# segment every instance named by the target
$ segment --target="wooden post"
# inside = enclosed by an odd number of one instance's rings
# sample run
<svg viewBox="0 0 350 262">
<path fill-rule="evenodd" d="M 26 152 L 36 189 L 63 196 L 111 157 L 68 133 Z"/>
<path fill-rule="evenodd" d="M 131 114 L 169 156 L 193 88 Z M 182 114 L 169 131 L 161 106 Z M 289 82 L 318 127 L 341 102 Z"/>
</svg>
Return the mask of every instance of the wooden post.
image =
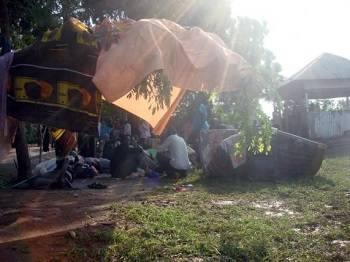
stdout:
<svg viewBox="0 0 350 262">
<path fill-rule="evenodd" d="M 31 164 L 29 155 L 28 146 L 26 142 L 25 135 L 24 123 L 19 121 L 19 125 L 16 133 L 15 140 L 14 144 L 15 144 L 17 160 L 18 165 L 17 180 L 22 180 L 27 179 L 30 175 L 31 177 Z"/>
</svg>

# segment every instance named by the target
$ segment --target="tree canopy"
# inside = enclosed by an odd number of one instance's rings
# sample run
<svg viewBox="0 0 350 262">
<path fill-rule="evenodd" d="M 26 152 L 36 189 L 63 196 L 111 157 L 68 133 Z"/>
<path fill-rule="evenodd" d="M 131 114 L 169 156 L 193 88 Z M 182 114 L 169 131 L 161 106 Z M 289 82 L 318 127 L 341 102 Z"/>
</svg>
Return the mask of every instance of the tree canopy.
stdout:
<svg viewBox="0 0 350 262">
<path fill-rule="evenodd" d="M 143 1 L 133 0 L 103 0 L 99 1 L 89 0 L 12 0 L 7 2 L 11 30 L 13 38 L 19 37 L 23 44 L 28 44 L 28 37 L 36 36 L 50 28 L 56 27 L 65 19 L 72 16 L 90 25 L 100 22 L 107 16 L 116 19 L 123 17 L 128 17 L 136 20 L 144 18 L 166 18 L 177 22 L 185 26 L 198 26 L 206 30 L 217 33 L 221 36 L 225 38 L 225 33 L 231 22 L 230 16 L 231 14 L 230 1 L 226 0 L 215 1 L 207 0 L 147 0 Z M 14 44 L 18 44 L 16 40 Z"/>
</svg>

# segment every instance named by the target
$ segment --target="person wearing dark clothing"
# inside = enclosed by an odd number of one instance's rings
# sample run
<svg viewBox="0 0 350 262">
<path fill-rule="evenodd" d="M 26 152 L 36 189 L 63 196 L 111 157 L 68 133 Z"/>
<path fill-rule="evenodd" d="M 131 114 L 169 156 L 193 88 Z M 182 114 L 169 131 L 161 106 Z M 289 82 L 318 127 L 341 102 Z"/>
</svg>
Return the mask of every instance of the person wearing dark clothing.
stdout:
<svg viewBox="0 0 350 262">
<path fill-rule="evenodd" d="M 81 156 L 82 155 L 84 157 L 95 157 L 96 155 L 96 144 L 95 137 L 93 136 L 83 134 L 79 134 L 78 137 L 78 148 Z"/>
<path fill-rule="evenodd" d="M 129 175 L 136 170 L 140 163 L 142 150 L 139 146 L 131 144 L 129 136 L 124 136 L 121 144 L 114 149 L 113 151 L 110 168 L 112 177 L 124 178 Z"/>
<path fill-rule="evenodd" d="M 56 176 L 56 180 L 51 186 L 55 188 L 63 188 L 68 185 L 68 186 L 72 186 L 69 182 L 65 177 L 68 164 L 68 160 L 67 155 L 76 147 L 77 143 L 76 134 L 67 130 L 51 128 L 50 132 L 55 142 L 56 167 L 52 172 L 52 176 Z"/>
</svg>

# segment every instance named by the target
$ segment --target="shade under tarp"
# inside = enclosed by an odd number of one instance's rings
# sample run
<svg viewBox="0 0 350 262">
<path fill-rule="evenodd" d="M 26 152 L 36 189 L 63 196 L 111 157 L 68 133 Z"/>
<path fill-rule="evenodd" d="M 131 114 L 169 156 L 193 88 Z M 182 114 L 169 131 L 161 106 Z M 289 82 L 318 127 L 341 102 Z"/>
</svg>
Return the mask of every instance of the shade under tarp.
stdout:
<svg viewBox="0 0 350 262">
<path fill-rule="evenodd" d="M 112 103 L 119 107 L 143 119 L 149 123 L 153 128 L 153 134 L 159 135 L 163 132 L 172 114 L 175 110 L 182 98 L 185 93 L 185 90 L 180 88 L 174 87 L 171 94 L 170 103 L 169 107 L 163 107 L 158 110 L 153 114 L 149 107 L 154 105 L 146 99 L 141 96 L 137 99 L 134 97 L 129 98 L 126 95 Z"/>
<path fill-rule="evenodd" d="M 297 99 L 304 98 L 306 92 L 309 99 L 323 99 L 350 96 L 350 60 L 342 57 L 327 53 L 324 53 L 315 59 L 287 80 L 278 90 L 281 96 L 285 99 Z"/>
<path fill-rule="evenodd" d="M 107 51 L 102 50 L 99 56 L 95 75 L 93 81 L 106 100 L 117 105 L 149 122 L 158 132 L 162 131 L 180 100 L 185 90 L 204 91 L 233 91 L 239 88 L 244 80 L 250 77 L 250 67 L 243 58 L 226 47 L 224 43 L 217 35 L 203 31 L 199 28 L 186 29 L 171 21 L 162 19 L 144 19 L 132 23 L 124 32 L 120 33 L 118 43 L 112 45 Z M 146 100 L 141 99 L 137 100 L 126 98 L 126 95 L 146 77 L 151 73 L 162 68 L 174 87 L 172 95 L 170 108 L 161 110 L 153 115 Z"/>
</svg>

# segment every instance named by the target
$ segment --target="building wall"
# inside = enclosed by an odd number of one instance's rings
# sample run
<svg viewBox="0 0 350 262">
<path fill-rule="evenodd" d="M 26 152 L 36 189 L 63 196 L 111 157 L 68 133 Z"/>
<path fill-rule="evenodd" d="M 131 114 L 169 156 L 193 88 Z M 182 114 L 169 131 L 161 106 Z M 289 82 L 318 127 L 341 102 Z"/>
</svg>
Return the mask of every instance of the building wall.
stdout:
<svg viewBox="0 0 350 262">
<path fill-rule="evenodd" d="M 350 111 L 341 111 L 339 112 L 308 112 L 308 122 L 309 132 L 310 138 L 329 138 L 333 137 L 342 136 L 345 131 L 350 131 Z"/>
</svg>

